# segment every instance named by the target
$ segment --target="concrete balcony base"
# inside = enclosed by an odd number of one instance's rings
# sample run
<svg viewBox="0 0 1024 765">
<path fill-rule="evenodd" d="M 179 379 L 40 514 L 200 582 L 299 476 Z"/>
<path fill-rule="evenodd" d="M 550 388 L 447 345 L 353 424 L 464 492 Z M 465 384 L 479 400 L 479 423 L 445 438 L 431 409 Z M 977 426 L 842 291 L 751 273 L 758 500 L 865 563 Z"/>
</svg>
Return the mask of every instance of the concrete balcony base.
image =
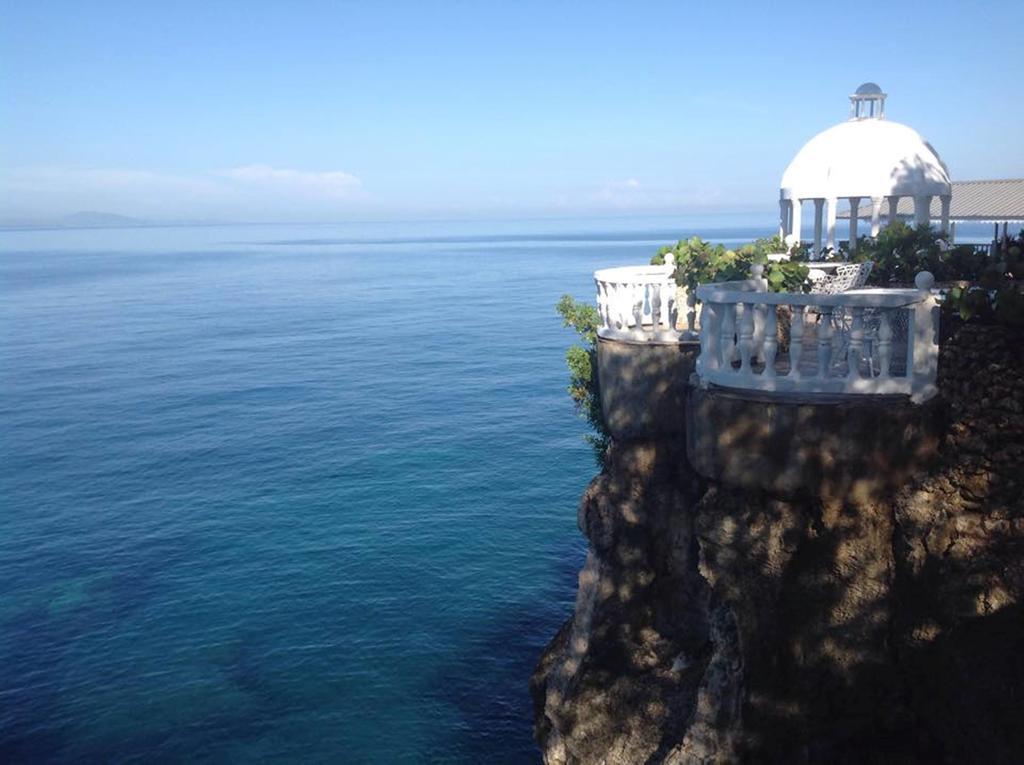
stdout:
<svg viewBox="0 0 1024 765">
<path fill-rule="evenodd" d="M 598 375 L 604 419 L 612 437 L 617 440 L 648 438 L 680 437 L 685 433 L 686 421 L 685 411 L 688 384 L 699 350 L 699 342 L 685 341 L 661 344 L 597 338 Z"/>
<path fill-rule="evenodd" d="M 741 488 L 767 491 L 775 495 L 870 500 L 903 485 L 910 475 L 928 465 L 936 456 L 942 432 L 943 408 L 936 399 L 921 406 L 896 396 L 799 398 L 713 388 L 691 388 L 687 405 L 687 454 L 692 467 L 703 477 Z"/>
</svg>

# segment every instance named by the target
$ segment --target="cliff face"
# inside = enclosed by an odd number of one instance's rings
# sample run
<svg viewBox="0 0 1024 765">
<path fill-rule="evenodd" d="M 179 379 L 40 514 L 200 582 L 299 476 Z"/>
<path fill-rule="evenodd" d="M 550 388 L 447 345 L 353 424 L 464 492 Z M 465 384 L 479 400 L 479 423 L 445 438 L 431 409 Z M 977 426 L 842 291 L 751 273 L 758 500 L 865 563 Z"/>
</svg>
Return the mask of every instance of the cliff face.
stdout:
<svg viewBox="0 0 1024 765">
<path fill-rule="evenodd" d="M 822 463 L 821 471 L 853 480 L 804 481 L 812 491 L 791 491 L 770 481 L 731 480 L 729 471 L 696 470 L 684 436 L 617 440 L 580 504 L 579 522 L 592 547 L 580 579 L 576 611 L 546 650 L 532 679 L 538 740 L 547 763 L 599 763 L 964 761 L 1019 762 L 1024 754 L 1020 690 L 1024 685 L 1024 503 L 1021 498 L 1024 443 L 1024 363 L 1017 352 L 1021 337 L 997 328 L 962 325 L 943 344 L 939 383 L 945 398 L 927 412 L 929 428 L 900 427 L 917 443 L 930 431 L 943 437 L 934 459 L 907 462 L 902 444 L 895 444 L 890 468 L 879 456 L 869 477 L 863 459 Z M 792 421 L 806 424 L 815 418 L 796 410 Z"/>
</svg>

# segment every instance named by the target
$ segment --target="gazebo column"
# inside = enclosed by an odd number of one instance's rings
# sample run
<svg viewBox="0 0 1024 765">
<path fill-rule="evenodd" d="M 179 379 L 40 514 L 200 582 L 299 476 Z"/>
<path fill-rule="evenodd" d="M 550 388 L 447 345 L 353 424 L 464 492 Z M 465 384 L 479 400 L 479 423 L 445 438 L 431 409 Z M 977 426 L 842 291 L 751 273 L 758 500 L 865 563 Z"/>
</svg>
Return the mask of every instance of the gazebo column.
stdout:
<svg viewBox="0 0 1024 765">
<path fill-rule="evenodd" d="M 887 225 L 891 226 L 898 221 L 898 209 L 899 195 L 894 196 L 888 196 L 888 216 Z"/>
<path fill-rule="evenodd" d="M 880 197 L 872 197 L 871 237 L 877 237 L 880 230 L 880 215 L 883 199 Z"/>
<path fill-rule="evenodd" d="M 940 197 L 941 205 L 941 228 L 943 233 L 948 234 L 950 230 L 950 217 L 951 195 L 944 195 Z"/>
<path fill-rule="evenodd" d="M 814 250 L 811 256 L 815 259 L 819 256 L 822 248 L 823 205 L 825 200 L 820 198 L 813 199 L 815 211 L 814 218 Z"/>
<path fill-rule="evenodd" d="M 802 209 L 802 200 L 798 199 L 791 199 L 792 210 L 791 221 L 791 229 L 789 233 L 795 237 L 795 241 L 798 245 L 801 241 Z"/>
<path fill-rule="evenodd" d="M 826 246 L 831 249 L 835 250 L 835 229 L 837 213 L 837 199 L 833 197 L 826 200 L 827 205 L 826 234 Z"/>
<path fill-rule="evenodd" d="M 849 250 L 851 253 L 856 251 L 859 216 L 860 197 L 849 197 L 850 208 L 849 241 L 850 241 Z"/>
<path fill-rule="evenodd" d="M 915 223 L 918 225 L 928 225 L 930 222 L 930 209 L 931 195 L 914 196 L 914 207 Z"/>
<path fill-rule="evenodd" d="M 784 199 L 780 199 L 779 206 L 780 204 L 780 218 L 779 235 L 781 239 L 784 239 L 788 233 L 788 200 Z"/>
</svg>

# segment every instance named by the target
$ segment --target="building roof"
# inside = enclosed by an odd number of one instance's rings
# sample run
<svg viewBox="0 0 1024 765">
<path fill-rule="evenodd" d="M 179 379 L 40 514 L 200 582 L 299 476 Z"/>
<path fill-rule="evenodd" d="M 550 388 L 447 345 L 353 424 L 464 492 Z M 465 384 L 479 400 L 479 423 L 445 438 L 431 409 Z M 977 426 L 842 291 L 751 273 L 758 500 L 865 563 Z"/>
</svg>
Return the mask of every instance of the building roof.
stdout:
<svg viewBox="0 0 1024 765">
<path fill-rule="evenodd" d="M 950 219 L 958 221 L 980 221 L 987 222 L 1024 221 L 1024 178 L 995 180 L 956 181 L 952 183 L 952 196 L 950 208 Z M 899 200 L 897 211 L 898 216 L 913 217 L 913 199 L 904 197 Z M 941 218 L 941 202 L 934 196 L 931 201 L 930 216 L 933 221 Z M 871 219 L 872 207 L 869 201 L 859 207 L 858 218 Z M 888 214 L 887 201 L 882 208 L 883 217 Z M 849 211 L 838 215 L 843 218 L 849 218 Z"/>
</svg>

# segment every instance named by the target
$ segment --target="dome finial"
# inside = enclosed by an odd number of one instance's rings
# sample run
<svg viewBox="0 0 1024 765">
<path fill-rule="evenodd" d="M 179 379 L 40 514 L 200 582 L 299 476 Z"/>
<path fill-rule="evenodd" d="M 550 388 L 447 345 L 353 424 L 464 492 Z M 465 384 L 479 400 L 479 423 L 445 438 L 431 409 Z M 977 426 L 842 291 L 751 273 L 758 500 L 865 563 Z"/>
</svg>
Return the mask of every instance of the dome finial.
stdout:
<svg viewBox="0 0 1024 765">
<path fill-rule="evenodd" d="M 884 106 L 887 95 L 875 82 L 865 82 L 857 88 L 854 94 L 850 95 L 850 119 L 884 119 Z"/>
</svg>

